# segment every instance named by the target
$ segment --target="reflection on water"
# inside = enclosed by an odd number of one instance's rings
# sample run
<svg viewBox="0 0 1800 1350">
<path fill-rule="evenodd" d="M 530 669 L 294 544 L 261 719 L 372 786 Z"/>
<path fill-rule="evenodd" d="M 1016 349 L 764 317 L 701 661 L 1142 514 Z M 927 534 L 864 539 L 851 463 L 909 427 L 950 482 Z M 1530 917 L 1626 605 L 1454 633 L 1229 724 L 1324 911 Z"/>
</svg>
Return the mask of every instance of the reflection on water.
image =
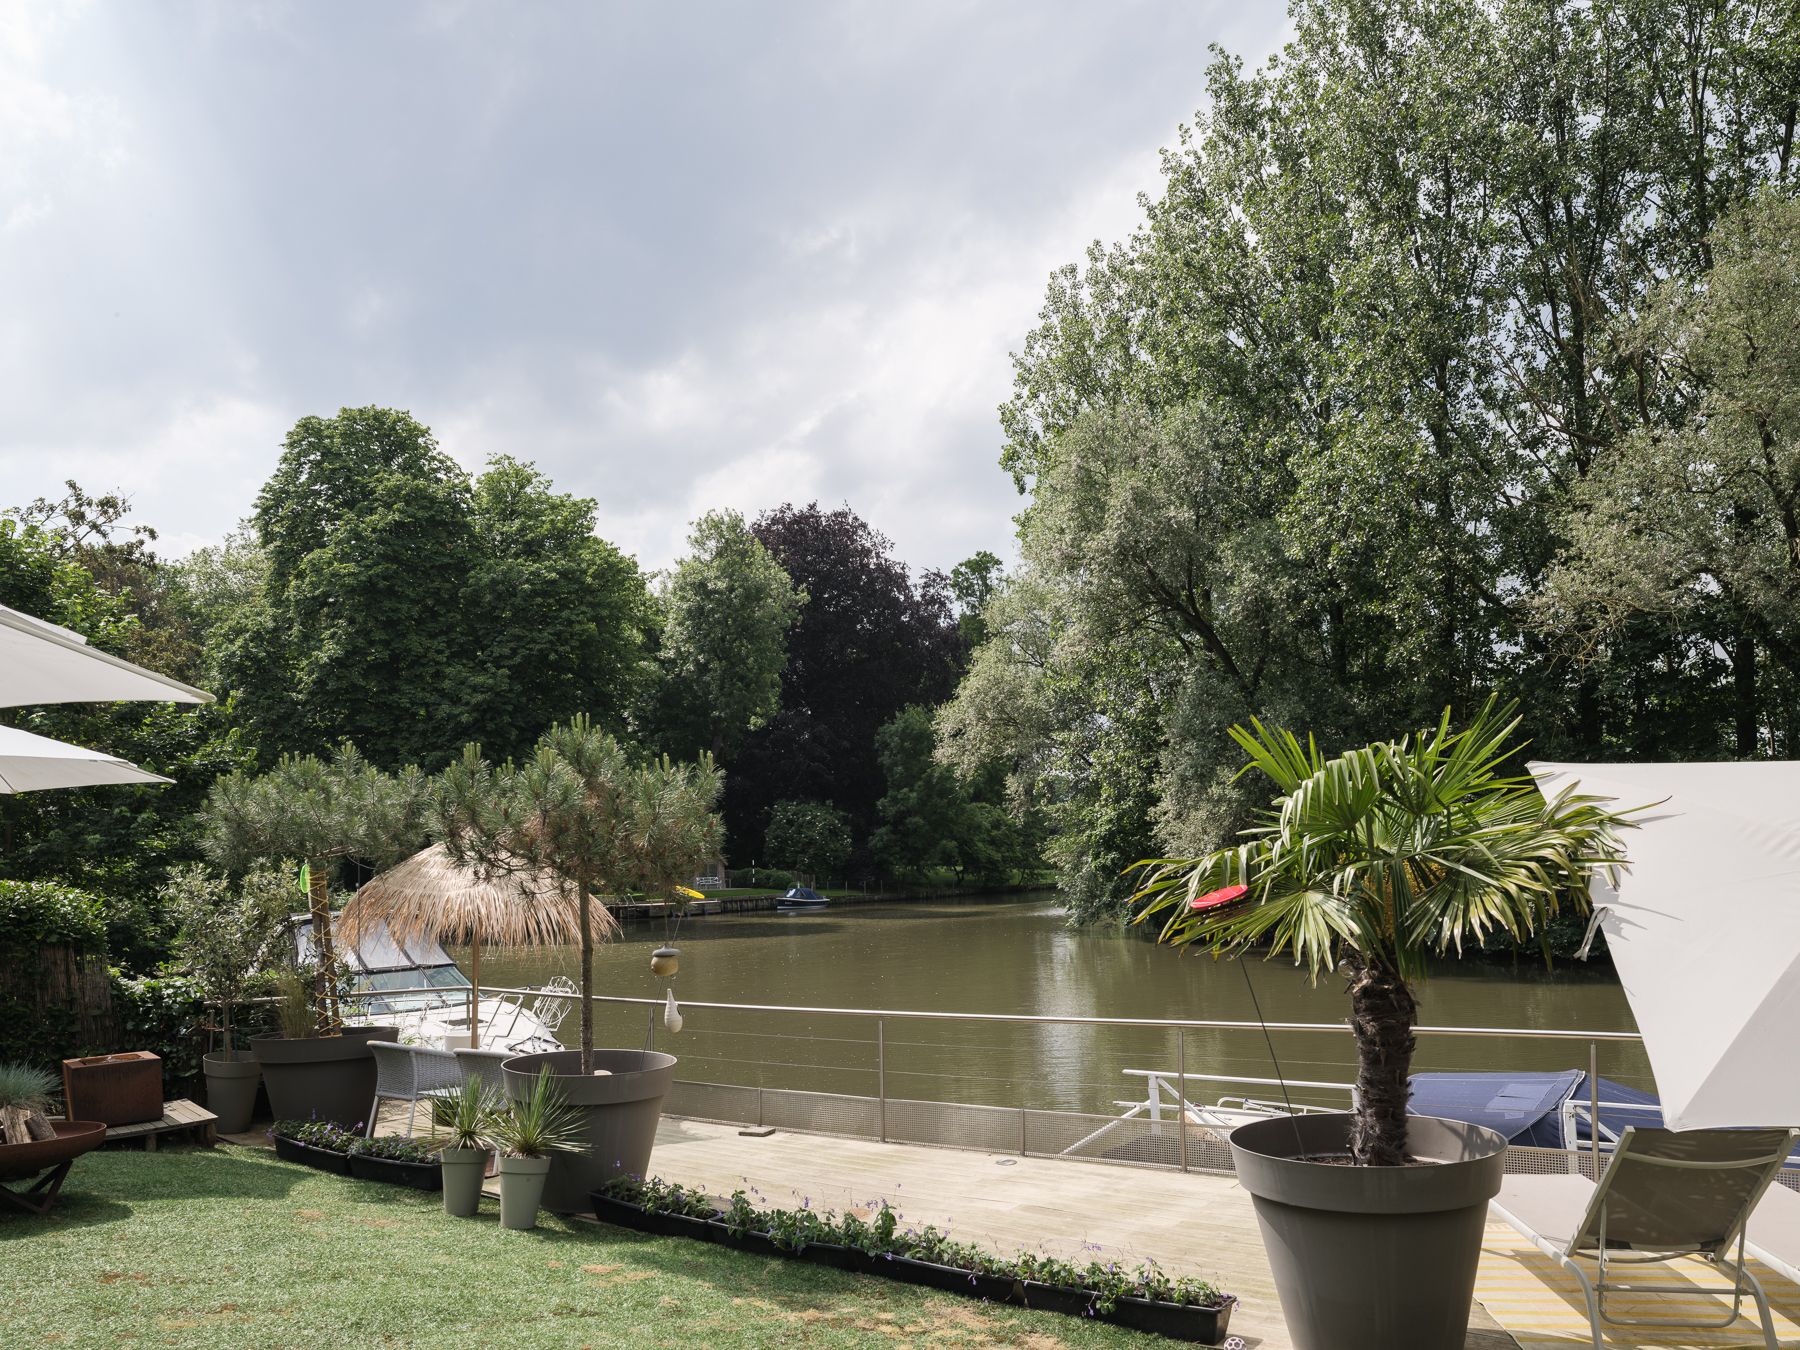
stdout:
<svg viewBox="0 0 1800 1350">
<path fill-rule="evenodd" d="M 1255 1020 L 1255 1003 L 1270 1022 L 1343 1022 L 1348 1004 L 1338 979 L 1315 986 L 1288 964 L 1219 962 L 1115 932 L 1071 931 L 1047 897 L 887 906 L 847 906 L 815 914 L 711 916 L 690 921 L 681 930 L 682 967 L 674 987 L 681 1000 L 855 1008 L 1112 1017 Z M 885 1028 L 886 1087 L 889 1096 L 1114 1113 L 1114 1100 L 1141 1097 L 1143 1086 L 1123 1069 L 1176 1069 L 1177 1037 L 1166 1030 L 1060 1024 L 1007 1025 L 888 1019 Z M 684 1059 L 683 1078 L 874 1095 L 877 1082 L 876 1026 L 865 1018 L 690 1011 L 678 1037 L 662 1031 L 659 1015 L 598 1005 L 595 1019 L 604 1043 L 654 1043 Z M 1421 989 L 1421 1020 L 1433 1025 L 1604 1030 L 1635 1029 L 1617 980 L 1564 962 L 1557 970 L 1464 963 L 1444 966 Z M 1436 1037 L 1420 1039 L 1418 1069 L 1586 1068 L 1588 1044 Z M 667 937 L 660 925 L 642 925 L 595 955 L 597 993 L 660 998 L 667 986 L 649 972 L 649 952 Z M 1187 1072 L 1276 1078 L 1268 1047 L 1258 1032 L 1198 1030 L 1184 1036 Z M 1348 1034 L 1293 1033 L 1273 1037 L 1282 1077 L 1347 1084 L 1353 1068 Z M 537 951 L 483 950 L 483 984 L 536 985 L 559 973 L 579 978 L 574 948 Z M 1651 1086 L 1641 1049 L 1636 1044 L 1600 1043 L 1601 1073 L 1635 1085 Z M 1279 1096 L 1278 1087 L 1219 1083 L 1191 1085 L 1189 1096 L 1209 1100 L 1228 1094 Z M 1342 1106 L 1343 1094 L 1295 1091 L 1294 1098 Z"/>
</svg>

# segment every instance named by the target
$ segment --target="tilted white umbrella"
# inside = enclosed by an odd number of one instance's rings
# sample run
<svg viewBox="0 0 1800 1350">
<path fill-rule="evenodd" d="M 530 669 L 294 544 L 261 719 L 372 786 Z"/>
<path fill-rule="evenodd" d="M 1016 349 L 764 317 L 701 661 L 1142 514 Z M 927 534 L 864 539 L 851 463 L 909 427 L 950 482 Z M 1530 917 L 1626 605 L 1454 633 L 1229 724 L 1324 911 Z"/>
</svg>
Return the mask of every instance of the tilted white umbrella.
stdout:
<svg viewBox="0 0 1800 1350">
<path fill-rule="evenodd" d="M 192 703 L 212 703 L 212 695 L 90 647 L 80 634 L 0 605 L 0 707 L 57 703 L 153 700 Z"/>
<path fill-rule="evenodd" d="M 12 727 L 0 726 L 0 795 L 30 791 L 115 784 L 166 783 L 173 781 L 142 769 L 122 759 L 36 735 Z"/>
<path fill-rule="evenodd" d="M 1800 761 L 1632 765 L 1535 763 L 1530 766 L 1548 795 L 1574 785 L 1581 794 L 1615 799 L 1621 808 L 1644 807 L 1621 840 L 1628 864 L 1620 871 L 1616 890 L 1604 875 L 1594 877 L 1590 894 L 1644 1042 L 1668 1123 L 1675 1130 L 1720 1126 L 1800 1126 L 1800 906 Z"/>
</svg>

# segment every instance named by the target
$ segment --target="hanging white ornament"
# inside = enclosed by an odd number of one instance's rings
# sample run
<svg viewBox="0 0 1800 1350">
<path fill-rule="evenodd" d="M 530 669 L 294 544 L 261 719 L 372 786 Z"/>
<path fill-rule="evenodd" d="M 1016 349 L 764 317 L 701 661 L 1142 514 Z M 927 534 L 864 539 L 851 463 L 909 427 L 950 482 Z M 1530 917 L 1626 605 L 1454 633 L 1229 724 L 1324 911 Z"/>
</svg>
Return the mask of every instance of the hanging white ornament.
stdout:
<svg viewBox="0 0 1800 1350">
<path fill-rule="evenodd" d="M 672 1033 L 679 1033 L 683 1025 L 683 1019 L 671 988 L 667 992 L 663 1019 L 666 1029 Z"/>
</svg>

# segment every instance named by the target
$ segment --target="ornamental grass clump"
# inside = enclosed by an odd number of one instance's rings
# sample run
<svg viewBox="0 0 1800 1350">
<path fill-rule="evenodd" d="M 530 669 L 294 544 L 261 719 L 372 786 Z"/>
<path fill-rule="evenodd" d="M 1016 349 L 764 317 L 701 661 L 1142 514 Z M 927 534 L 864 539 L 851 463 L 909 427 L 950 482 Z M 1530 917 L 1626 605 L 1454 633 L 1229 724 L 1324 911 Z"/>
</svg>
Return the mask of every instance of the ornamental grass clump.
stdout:
<svg viewBox="0 0 1800 1350">
<path fill-rule="evenodd" d="M 22 1144 L 52 1137 L 54 1133 L 45 1114 L 57 1096 L 58 1081 L 50 1072 L 20 1063 L 0 1063 L 0 1144 Z"/>
<path fill-rule="evenodd" d="M 1547 800 L 1532 779 L 1504 770 L 1522 750 L 1515 707 L 1490 701 L 1467 729 L 1453 730 L 1448 709 L 1437 726 L 1328 757 L 1314 743 L 1254 721 L 1229 733 L 1250 757 L 1241 774 L 1263 774 L 1279 793 L 1243 843 L 1202 856 L 1143 861 L 1135 923 L 1161 919 L 1160 940 L 1175 945 L 1199 944 L 1223 956 L 1264 946 L 1266 959 L 1287 953 L 1316 979 L 1338 971 L 1347 976 L 1359 1063 L 1349 1143 L 1353 1163 L 1391 1167 L 1408 1163 L 1406 1113 L 1417 1010 L 1416 987 L 1426 976 L 1427 961 L 1495 932 L 1547 942 L 1547 922 L 1564 906 L 1586 910 L 1590 874 L 1623 861 L 1617 833 L 1632 823 L 1594 798 L 1565 791 Z"/>
</svg>

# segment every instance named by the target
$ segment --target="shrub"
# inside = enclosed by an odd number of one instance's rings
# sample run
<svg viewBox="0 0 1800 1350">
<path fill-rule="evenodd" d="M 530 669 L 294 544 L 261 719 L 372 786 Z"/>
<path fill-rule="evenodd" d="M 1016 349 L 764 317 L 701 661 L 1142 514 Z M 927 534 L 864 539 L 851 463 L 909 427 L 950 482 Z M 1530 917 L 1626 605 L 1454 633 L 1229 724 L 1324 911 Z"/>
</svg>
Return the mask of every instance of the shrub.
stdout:
<svg viewBox="0 0 1800 1350">
<path fill-rule="evenodd" d="M 130 977 L 115 969 L 112 973 L 112 994 L 124 1049 L 153 1051 L 163 1059 L 166 1088 L 184 1088 L 198 1084 L 202 1077 L 204 1044 L 204 1002 L 201 984 L 191 977 L 180 975 Z"/>
<path fill-rule="evenodd" d="M 106 944 L 106 908 L 101 898 L 54 882 L 0 880 L 0 950 L 10 953 L 33 952 L 40 946 L 65 946 L 82 953 L 104 952 Z"/>
</svg>

